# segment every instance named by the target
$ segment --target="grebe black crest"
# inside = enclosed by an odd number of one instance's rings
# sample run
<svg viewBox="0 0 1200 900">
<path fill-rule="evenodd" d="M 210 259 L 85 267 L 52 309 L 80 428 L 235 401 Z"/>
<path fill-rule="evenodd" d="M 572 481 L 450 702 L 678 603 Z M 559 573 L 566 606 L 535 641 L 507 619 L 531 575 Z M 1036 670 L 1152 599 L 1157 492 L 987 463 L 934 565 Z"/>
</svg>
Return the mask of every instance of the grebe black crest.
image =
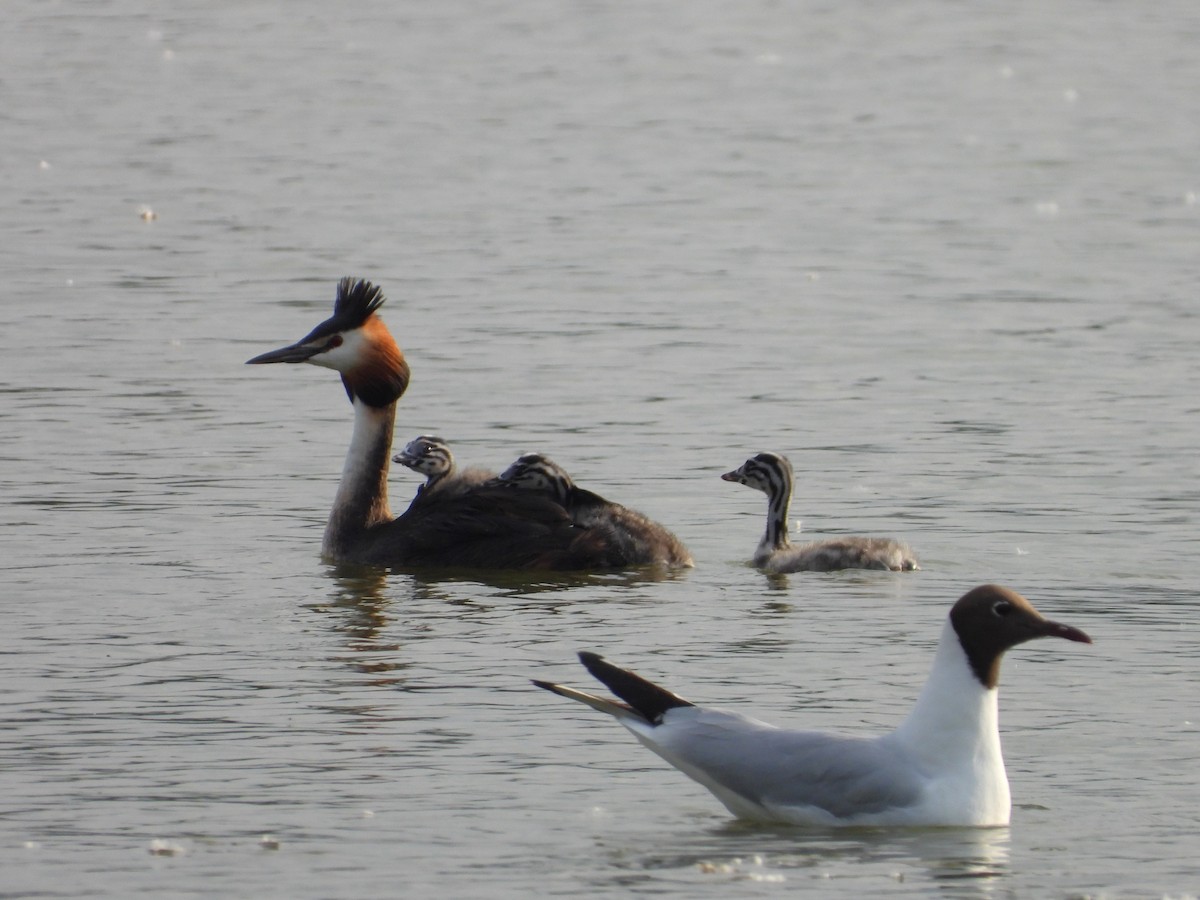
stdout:
<svg viewBox="0 0 1200 900">
<path fill-rule="evenodd" d="M 776 453 L 762 452 L 749 459 L 739 468 L 721 476 L 723 480 L 744 484 L 766 494 L 768 501 L 767 527 L 753 558 L 756 565 L 770 572 L 829 571 L 852 568 L 909 571 L 919 569 L 917 561 L 906 543 L 889 538 L 851 536 L 793 544 L 789 541 L 787 521 L 793 489 L 793 469 L 786 457 Z"/>
<path fill-rule="evenodd" d="M 693 565 L 691 554 L 683 543 L 672 532 L 643 514 L 578 486 L 564 468 L 543 454 L 531 453 L 520 456 L 499 477 L 499 482 L 519 491 L 543 495 L 562 505 L 575 523 L 583 527 L 599 530 L 608 535 L 614 546 L 622 548 L 622 554 L 637 560 L 639 564 L 663 564 L 675 567 L 689 567 Z"/>
<path fill-rule="evenodd" d="M 376 312 L 386 299 L 381 288 L 367 281 L 345 276 L 338 284 L 333 316 L 313 330 L 305 341 L 311 340 L 317 337 L 362 327 L 370 316 Z"/>
<path fill-rule="evenodd" d="M 394 518 L 388 501 L 387 478 L 397 403 L 409 384 L 409 367 L 400 348 L 378 313 L 385 300 L 380 288 L 368 281 L 347 277 L 338 282 L 333 314 L 298 342 L 251 358 L 250 364 L 305 363 L 337 370 L 355 411 L 355 426 L 323 541 L 323 553 L 329 560 L 399 567 L 465 567 L 491 569 L 543 569 L 579 571 L 628 567 L 641 564 L 614 535 L 575 523 L 560 504 L 538 492 L 521 491 L 486 483 L 464 491 L 422 491 L 429 496 Z"/>
</svg>

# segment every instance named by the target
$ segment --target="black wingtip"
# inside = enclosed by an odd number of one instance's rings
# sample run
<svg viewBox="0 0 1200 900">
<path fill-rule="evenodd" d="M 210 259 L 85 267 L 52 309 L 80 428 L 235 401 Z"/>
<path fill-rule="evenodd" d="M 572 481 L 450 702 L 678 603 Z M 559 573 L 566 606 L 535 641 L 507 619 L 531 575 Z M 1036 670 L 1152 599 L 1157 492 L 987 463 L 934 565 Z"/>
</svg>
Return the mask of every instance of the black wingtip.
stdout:
<svg viewBox="0 0 1200 900">
<path fill-rule="evenodd" d="M 595 652 L 579 651 L 578 657 L 587 670 L 647 721 L 657 724 L 668 710 L 675 708 L 693 706 L 690 702 L 632 672 L 617 667 Z"/>
</svg>

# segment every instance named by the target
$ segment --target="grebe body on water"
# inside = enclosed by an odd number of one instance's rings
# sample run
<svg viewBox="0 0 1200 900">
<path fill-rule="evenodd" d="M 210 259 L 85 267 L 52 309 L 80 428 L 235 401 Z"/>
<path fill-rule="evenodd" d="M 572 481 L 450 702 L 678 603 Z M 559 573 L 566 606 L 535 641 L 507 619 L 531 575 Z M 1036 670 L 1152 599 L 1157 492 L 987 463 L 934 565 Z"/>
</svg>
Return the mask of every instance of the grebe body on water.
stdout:
<svg viewBox="0 0 1200 900">
<path fill-rule="evenodd" d="M 586 528 L 602 530 L 622 554 L 643 564 L 662 564 L 675 567 L 689 567 L 693 565 L 691 554 L 681 540 L 669 530 L 645 515 L 576 485 L 570 475 L 559 465 L 542 454 L 533 453 L 520 456 L 499 477 L 499 481 L 525 492 L 536 493 L 550 497 L 563 506 L 576 524 Z"/>
<path fill-rule="evenodd" d="M 415 503 L 402 515 L 394 518 L 388 502 L 387 479 L 397 402 L 408 387 L 410 370 L 402 352 L 377 312 L 386 299 L 379 288 L 367 281 L 344 277 L 338 284 L 333 314 L 297 343 L 253 357 L 248 364 L 305 363 L 337 370 L 354 409 L 354 429 L 322 544 L 324 557 L 333 561 L 404 567 L 468 567 L 490 569 L 543 569 L 573 571 L 634 566 L 608 534 L 577 525 L 562 506 L 543 494 L 487 485 L 463 492 L 431 493 L 429 502 Z"/>
<path fill-rule="evenodd" d="M 787 522 L 794 482 L 792 466 L 785 456 L 765 451 L 749 459 L 739 468 L 721 476 L 723 480 L 744 484 L 767 494 L 768 510 L 766 530 L 753 558 L 754 564 L 769 572 L 831 571 L 852 568 L 900 571 L 911 571 L 919 568 L 917 560 L 906 543 L 889 538 L 850 536 L 793 544 L 789 540 Z"/>
</svg>

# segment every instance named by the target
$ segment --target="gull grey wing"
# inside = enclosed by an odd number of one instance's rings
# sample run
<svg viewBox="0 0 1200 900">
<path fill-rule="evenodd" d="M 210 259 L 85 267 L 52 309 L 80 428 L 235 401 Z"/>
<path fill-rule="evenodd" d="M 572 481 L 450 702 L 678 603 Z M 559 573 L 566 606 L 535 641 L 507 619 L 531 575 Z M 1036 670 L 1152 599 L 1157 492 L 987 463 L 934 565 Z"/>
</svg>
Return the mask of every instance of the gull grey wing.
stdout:
<svg viewBox="0 0 1200 900">
<path fill-rule="evenodd" d="M 635 730 L 648 746 L 706 786 L 716 785 L 766 810 L 812 806 L 841 819 L 912 805 L 919 799 L 923 788 L 921 776 L 892 747 L 874 738 L 859 738 L 812 732 L 784 730 L 738 714 L 692 707 L 669 710 L 660 726 L 651 731 Z"/>
</svg>

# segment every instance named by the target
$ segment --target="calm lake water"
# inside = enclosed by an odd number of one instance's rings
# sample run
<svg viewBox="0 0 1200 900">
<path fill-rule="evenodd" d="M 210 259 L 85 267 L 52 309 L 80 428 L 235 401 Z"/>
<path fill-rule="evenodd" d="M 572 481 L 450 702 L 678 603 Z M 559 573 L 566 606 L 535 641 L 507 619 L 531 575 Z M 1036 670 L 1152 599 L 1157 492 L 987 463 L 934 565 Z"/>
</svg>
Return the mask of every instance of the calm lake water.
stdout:
<svg viewBox="0 0 1200 900">
<path fill-rule="evenodd" d="M 6 279 L 0 311 L 0 544 L 5 583 L 0 662 L 0 893 L 7 897 L 775 897 L 1176 897 L 1200 894 L 1200 652 L 1196 643 L 1200 323 L 1200 7 L 1195 4 L 722 3 L 260 3 L 158 4 L 112 1 L 11 4 L 0 37 L 0 235 Z M 603 716 L 530 687 L 531 676 L 593 687 L 573 653 L 593 648 L 699 701 L 736 707 L 782 724 L 870 732 L 894 725 L 918 693 L 948 604 L 986 580 L 1008 584 L 1097 643 L 1019 647 L 1005 662 L 1001 725 L 1016 808 L 1009 829 L 828 831 L 747 826 Z M 562 580 L 341 571 L 319 560 L 320 536 L 350 434 L 351 412 L 334 374 L 307 367 L 245 368 L 247 357 L 297 339 L 329 313 L 335 281 L 347 273 L 376 280 L 391 298 L 383 312 L 414 368 L 396 439 L 433 431 L 451 439 L 463 464 L 502 466 L 525 450 L 547 451 L 588 487 L 652 514 L 689 542 L 697 568 L 671 577 L 612 575 Z M 763 528 L 763 498 L 717 477 L 763 448 L 789 454 L 800 476 L 793 513 L 809 534 L 872 533 L 905 537 L 922 556 L 922 572 L 763 576 L 745 565 Z M 393 506 L 402 507 L 418 481 L 406 471 L 392 473 Z"/>
</svg>

